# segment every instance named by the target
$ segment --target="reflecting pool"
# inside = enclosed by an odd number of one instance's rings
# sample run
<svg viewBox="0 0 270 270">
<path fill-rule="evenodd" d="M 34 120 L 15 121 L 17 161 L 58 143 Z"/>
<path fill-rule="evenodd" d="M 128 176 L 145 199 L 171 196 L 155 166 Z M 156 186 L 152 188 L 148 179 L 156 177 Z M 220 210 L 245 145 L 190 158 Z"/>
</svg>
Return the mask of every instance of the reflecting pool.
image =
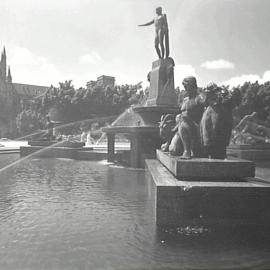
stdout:
<svg viewBox="0 0 270 270">
<path fill-rule="evenodd" d="M 157 229 L 155 225 L 151 185 L 146 178 L 144 170 L 133 170 L 121 167 L 111 166 L 103 162 L 78 161 L 67 159 L 28 159 L 0 173 L 0 269 L 184 269 L 205 268 L 209 269 L 228 268 L 257 268 L 270 267 L 270 245 L 268 236 L 254 231 L 240 232 L 227 231 L 217 234 L 206 228 L 195 228 Z M 18 160 L 18 155 L 0 155 L 0 168 Z"/>
</svg>

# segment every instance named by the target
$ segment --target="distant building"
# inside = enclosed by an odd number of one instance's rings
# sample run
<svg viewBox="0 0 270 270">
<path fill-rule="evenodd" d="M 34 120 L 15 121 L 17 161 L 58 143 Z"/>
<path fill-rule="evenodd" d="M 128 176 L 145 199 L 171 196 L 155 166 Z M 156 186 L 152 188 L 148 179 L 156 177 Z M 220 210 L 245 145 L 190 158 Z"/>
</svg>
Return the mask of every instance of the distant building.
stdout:
<svg viewBox="0 0 270 270">
<path fill-rule="evenodd" d="M 100 86 L 106 87 L 107 86 L 114 87 L 115 83 L 115 77 L 107 76 L 103 75 L 97 78 L 97 85 Z"/>
<path fill-rule="evenodd" d="M 24 100 L 28 100 L 33 98 L 33 97 L 42 95 L 46 92 L 49 87 L 44 86 L 40 86 L 27 84 L 13 83 L 13 85 L 16 91 L 20 98 L 20 99 Z"/>
<path fill-rule="evenodd" d="M 11 73 L 10 67 L 7 68 L 7 60 L 6 51 L 4 47 L 1 57 L 0 68 L 0 80 L 8 84 L 12 84 L 12 88 L 14 88 L 16 92 L 21 99 L 30 99 L 38 95 L 40 95 L 44 94 L 49 87 L 45 86 L 32 85 L 30 84 L 13 83 Z M 0 89 L 1 92 L 4 89 Z M 8 74 L 7 72 L 8 69 Z"/>
<path fill-rule="evenodd" d="M 103 75 L 97 78 L 97 81 L 90 80 L 92 81 L 87 82 L 86 87 L 87 85 L 87 89 L 90 89 L 96 86 L 105 87 L 109 86 L 110 87 L 114 87 L 115 85 L 115 77 Z"/>
<path fill-rule="evenodd" d="M 86 85 L 87 89 L 90 89 L 96 86 L 97 82 L 97 81 L 92 80 L 88 82 L 87 83 Z"/>
<path fill-rule="evenodd" d="M 10 67 L 7 66 L 7 57 L 5 48 L 4 48 L 1 55 L 0 68 L 0 105 L 1 109 L 0 120 L 0 137 L 6 136 L 10 136 L 10 134 L 14 134 L 16 130 L 16 116 L 20 109 L 20 100 L 29 100 L 38 95 L 44 94 L 48 87 L 44 86 L 39 86 L 27 84 L 13 83 L 11 73 Z"/>
</svg>

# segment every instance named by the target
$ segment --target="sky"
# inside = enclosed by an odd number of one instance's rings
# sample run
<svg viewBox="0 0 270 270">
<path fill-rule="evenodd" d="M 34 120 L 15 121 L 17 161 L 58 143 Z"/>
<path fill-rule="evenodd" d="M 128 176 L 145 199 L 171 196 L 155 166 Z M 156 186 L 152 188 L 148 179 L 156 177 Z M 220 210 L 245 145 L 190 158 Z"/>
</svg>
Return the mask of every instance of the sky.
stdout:
<svg viewBox="0 0 270 270">
<path fill-rule="evenodd" d="M 49 86 L 58 84 L 58 82 L 71 79 L 76 87 L 85 87 L 87 81 L 94 80 L 101 75 L 115 76 L 117 84 L 134 84 L 142 81 L 146 86 L 146 78 L 152 64 L 157 58 L 154 48 L 154 26 L 142 27 L 136 26 L 154 19 L 156 6 L 162 6 L 167 16 L 169 25 L 170 45 L 171 56 L 175 62 L 175 86 L 181 86 L 181 82 L 184 77 L 190 75 L 196 76 L 200 86 L 204 86 L 211 81 L 220 84 L 237 85 L 247 81 L 257 81 L 262 82 L 270 80 L 270 55 L 269 51 L 270 37 L 270 25 L 269 20 L 270 0 L 264 0 L 85 0 L 0 0 L 0 6 L 1 14 L 0 19 L 1 47 L 5 46 L 12 75 L 14 82 Z"/>
</svg>

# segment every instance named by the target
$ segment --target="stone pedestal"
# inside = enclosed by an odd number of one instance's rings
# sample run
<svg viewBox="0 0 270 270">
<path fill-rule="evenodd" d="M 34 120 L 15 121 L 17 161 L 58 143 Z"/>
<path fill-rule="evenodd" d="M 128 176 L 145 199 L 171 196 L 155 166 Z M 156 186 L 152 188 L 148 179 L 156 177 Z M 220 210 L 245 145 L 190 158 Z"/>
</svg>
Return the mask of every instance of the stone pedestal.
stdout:
<svg viewBox="0 0 270 270">
<path fill-rule="evenodd" d="M 152 199 L 155 209 L 156 222 L 158 226 L 171 226 L 175 227 L 182 226 L 211 226 L 226 225 L 230 226 L 235 225 L 256 225 L 270 226 L 270 214 L 269 210 L 270 198 L 270 184 L 260 179 L 247 177 L 238 182 L 231 182 L 227 181 L 223 182 L 211 181 L 180 181 L 164 166 L 157 160 L 151 159 L 146 160 L 147 174 L 153 185 Z"/>
<path fill-rule="evenodd" d="M 201 181 L 241 181 L 242 178 L 255 176 L 255 163 L 251 161 L 246 160 L 234 159 L 229 159 L 223 160 L 219 159 L 197 158 L 192 159 L 188 160 L 181 159 L 180 157 L 170 155 L 169 153 L 165 153 L 160 150 L 157 150 L 157 158 L 178 180 Z"/>
<path fill-rule="evenodd" d="M 129 161 L 130 159 L 130 166 L 134 168 L 140 168 L 144 166 L 144 156 L 150 157 L 154 157 L 155 153 L 154 149 L 158 147 L 156 143 L 158 139 L 158 128 L 149 126 L 136 126 L 134 127 L 106 127 L 101 130 L 107 134 L 108 142 L 108 162 L 113 162 L 115 159 L 115 145 L 114 147 L 115 141 L 115 134 L 122 134 L 126 135 L 129 139 L 131 143 L 130 156 Z"/>
<path fill-rule="evenodd" d="M 174 62 L 172 58 L 168 58 L 162 59 L 157 60 L 152 63 L 152 70 L 150 73 L 150 83 L 149 96 L 147 102 L 147 106 L 177 106 L 177 96 L 175 92 L 174 85 Z"/>
</svg>

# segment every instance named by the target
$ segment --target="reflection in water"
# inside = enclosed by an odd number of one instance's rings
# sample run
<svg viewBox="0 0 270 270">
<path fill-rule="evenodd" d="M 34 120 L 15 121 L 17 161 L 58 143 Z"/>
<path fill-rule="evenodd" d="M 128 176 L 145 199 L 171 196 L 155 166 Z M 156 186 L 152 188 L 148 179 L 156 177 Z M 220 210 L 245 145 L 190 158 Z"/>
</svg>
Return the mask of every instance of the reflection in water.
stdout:
<svg viewBox="0 0 270 270">
<path fill-rule="evenodd" d="M 114 167 L 97 162 L 79 161 L 64 159 L 29 159 L 1 173 L 0 180 L 0 269 L 144 269 L 161 269 L 210 268 L 214 269 L 223 268 L 265 267 L 270 266 L 269 238 L 253 231 L 249 232 L 242 231 L 238 232 L 225 230 L 216 234 L 208 228 L 190 228 L 156 229 L 154 218 L 152 187 L 145 176 L 145 171 Z M 0 156 L 0 167 L 5 167 L 8 163 L 17 160 L 15 155 L 6 156 Z"/>
</svg>

